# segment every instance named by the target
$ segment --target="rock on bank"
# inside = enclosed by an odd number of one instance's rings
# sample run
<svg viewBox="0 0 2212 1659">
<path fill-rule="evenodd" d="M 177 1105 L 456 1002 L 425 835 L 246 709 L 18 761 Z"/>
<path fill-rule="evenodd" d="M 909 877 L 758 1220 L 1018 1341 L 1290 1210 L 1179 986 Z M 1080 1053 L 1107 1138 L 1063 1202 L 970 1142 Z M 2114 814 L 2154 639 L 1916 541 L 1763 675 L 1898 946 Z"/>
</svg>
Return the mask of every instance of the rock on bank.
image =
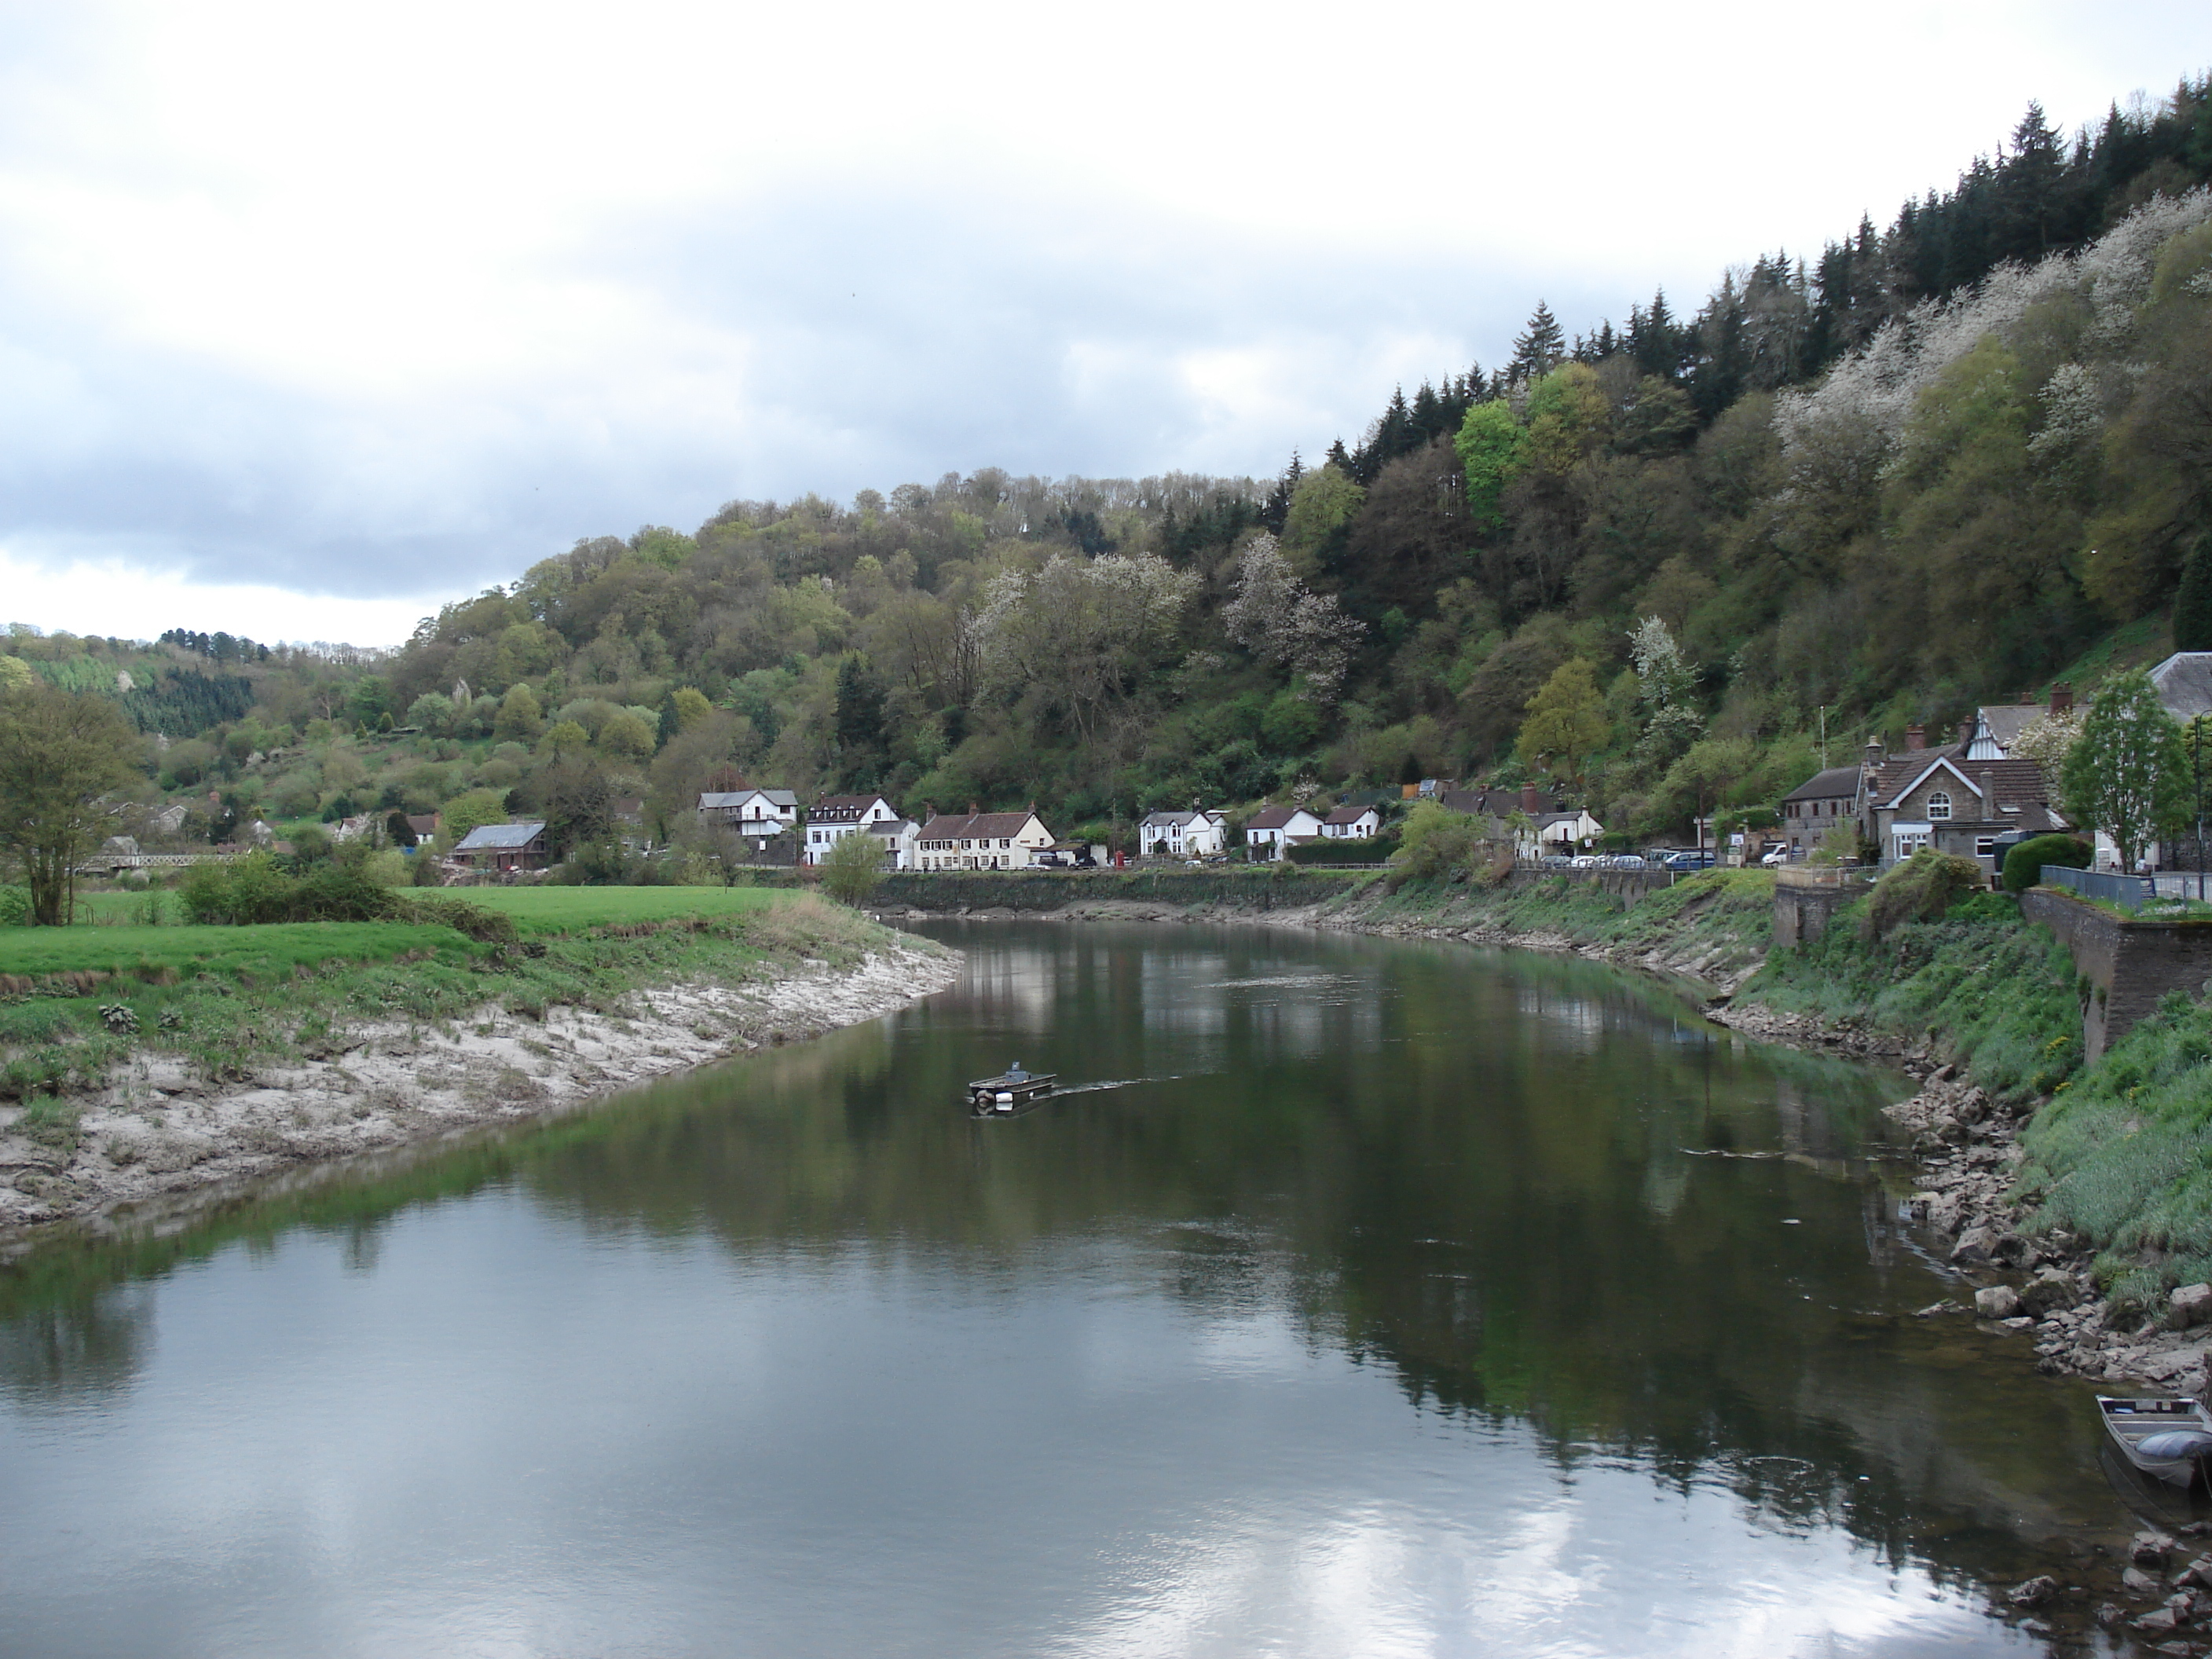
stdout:
<svg viewBox="0 0 2212 1659">
<path fill-rule="evenodd" d="M 542 1021 L 489 1006 L 442 1030 L 393 1022 L 356 1024 L 326 1045 L 326 1055 L 264 1068 L 245 1082 L 217 1085 L 193 1079 L 180 1058 L 163 1052 L 142 1054 L 98 1091 L 78 1097 L 75 1133 L 57 1145 L 28 1137 L 18 1121 L 0 1133 L 0 1228 L 59 1220 L 110 1206 L 268 1174 L 289 1166 L 417 1141 L 477 1124 L 520 1119 L 582 1102 L 647 1079 L 866 1021 L 950 986 L 960 972 L 959 954 L 921 939 L 900 939 L 842 971 L 812 959 L 793 969 L 730 982 L 679 982 L 634 994 L 622 1014 L 550 1007 Z"/>
</svg>

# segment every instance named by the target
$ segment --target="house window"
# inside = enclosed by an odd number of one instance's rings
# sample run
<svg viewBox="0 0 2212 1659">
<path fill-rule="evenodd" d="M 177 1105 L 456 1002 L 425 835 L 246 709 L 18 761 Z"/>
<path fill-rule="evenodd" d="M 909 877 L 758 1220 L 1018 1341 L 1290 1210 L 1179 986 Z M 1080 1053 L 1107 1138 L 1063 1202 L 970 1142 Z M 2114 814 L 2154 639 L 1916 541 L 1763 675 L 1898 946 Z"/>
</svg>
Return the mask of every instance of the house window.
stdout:
<svg viewBox="0 0 2212 1659">
<path fill-rule="evenodd" d="M 1926 817 L 1932 821 L 1948 821 L 1952 816 L 1951 799 L 1947 792 L 1938 791 L 1929 795 L 1926 805 Z"/>
<path fill-rule="evenodd" d="M 1991 836 L 1978 837 L 1976 841 L 1975 850 L 1977 857 L 1990 857 L 1995 855 L 1996 837 Z"/>
</svg>

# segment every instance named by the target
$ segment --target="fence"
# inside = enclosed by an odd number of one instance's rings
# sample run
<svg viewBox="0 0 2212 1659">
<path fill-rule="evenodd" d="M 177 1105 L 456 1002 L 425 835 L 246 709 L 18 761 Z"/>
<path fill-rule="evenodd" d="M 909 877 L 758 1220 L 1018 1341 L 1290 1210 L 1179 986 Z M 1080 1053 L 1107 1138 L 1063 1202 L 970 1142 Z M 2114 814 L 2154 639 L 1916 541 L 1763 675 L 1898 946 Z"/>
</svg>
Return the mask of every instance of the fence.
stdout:
<svg viewBox="0 0 2212 1659">
<path fill-rule="evenodd" d="M 2152 878 L 2045 864 L 2040 869 L 2040 881 L 2043 885 L 2067 888 L 2087 898 L 2110 903 L 2130 911 L 2139 909 L 2156 895 Z"/>
</svg>

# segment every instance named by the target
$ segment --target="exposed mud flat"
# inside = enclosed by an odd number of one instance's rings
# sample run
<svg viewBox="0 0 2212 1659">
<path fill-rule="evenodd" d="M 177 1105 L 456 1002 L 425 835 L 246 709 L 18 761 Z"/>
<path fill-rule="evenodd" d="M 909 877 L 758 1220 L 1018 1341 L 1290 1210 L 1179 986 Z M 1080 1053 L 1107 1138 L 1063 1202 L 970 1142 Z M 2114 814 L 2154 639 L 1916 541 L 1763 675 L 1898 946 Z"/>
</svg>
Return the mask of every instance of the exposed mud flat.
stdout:
<svg viewBox="0 0 2212 1659">
<path fill-rule="evenodd" d="M 384 1022 L 354 1025 L 296 1063 L 264 1067 L 246 1080 L 216 1085 L 192 1076 L 179 1056 L 148 1052 L 118 1071 L 105 1088 L 71 1099 L 81 1110 L 74 1135 L 51 1145 L 20 1132 L 21 1108 L 0 1121 L 0 1229 L 88 1216 L 111 1206 L 264 1176 L 288 1167 L 420 1141 L 473 1125 L 529 1118 L 652 1078 L 869 1020 L 951 986 L 960 971 L 960 954 L 916 939 L 872 954 L 848 970 L 811 958 L 796 969 L 729 982 L 682 982 L 634 994 L 623 1015 L 556 1006 L 541 1021 L 490 1007 L 444 1029 Z"/>
</svg>

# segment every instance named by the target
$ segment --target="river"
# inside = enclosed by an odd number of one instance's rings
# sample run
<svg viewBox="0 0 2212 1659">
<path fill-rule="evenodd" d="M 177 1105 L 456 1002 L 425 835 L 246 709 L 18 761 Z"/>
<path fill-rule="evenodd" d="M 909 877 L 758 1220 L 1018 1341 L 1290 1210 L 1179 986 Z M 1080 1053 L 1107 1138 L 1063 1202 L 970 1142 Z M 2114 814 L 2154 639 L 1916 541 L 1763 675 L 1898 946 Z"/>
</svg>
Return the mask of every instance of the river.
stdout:
<svg viewBox="0 0 2212 1659">
<path fill-rule="evenodd" d="M 0 1275 L 0 1652 L 41 1656 L 1204 1656 L 1981 1654 L 2042 1651 L 2036 1634 L 1990 1616 L 1985 1589 L 2125 1535 L 2136 1522 L 2100 1474 L 2086 1389 L 2034 1376 L 2024 1350 L 1911 1311 L 1956 1291 L 1893 1216 L 1911 1172 L 1881 1139 L 1896 1076 L 1745 1042 L 1651 981 L 1571 959 L 1252 928 L 945 922 L 924 928 L 969 953 L 961 985 L 885 1020 L 636 1091 L 574 1115 L 278 1182 L 203 1211 L 45 1241 Z M 1018 1059 L 1071 1090 L 1015 1121 L 971 1121 L 960 1086 Z"/>
</svg>

